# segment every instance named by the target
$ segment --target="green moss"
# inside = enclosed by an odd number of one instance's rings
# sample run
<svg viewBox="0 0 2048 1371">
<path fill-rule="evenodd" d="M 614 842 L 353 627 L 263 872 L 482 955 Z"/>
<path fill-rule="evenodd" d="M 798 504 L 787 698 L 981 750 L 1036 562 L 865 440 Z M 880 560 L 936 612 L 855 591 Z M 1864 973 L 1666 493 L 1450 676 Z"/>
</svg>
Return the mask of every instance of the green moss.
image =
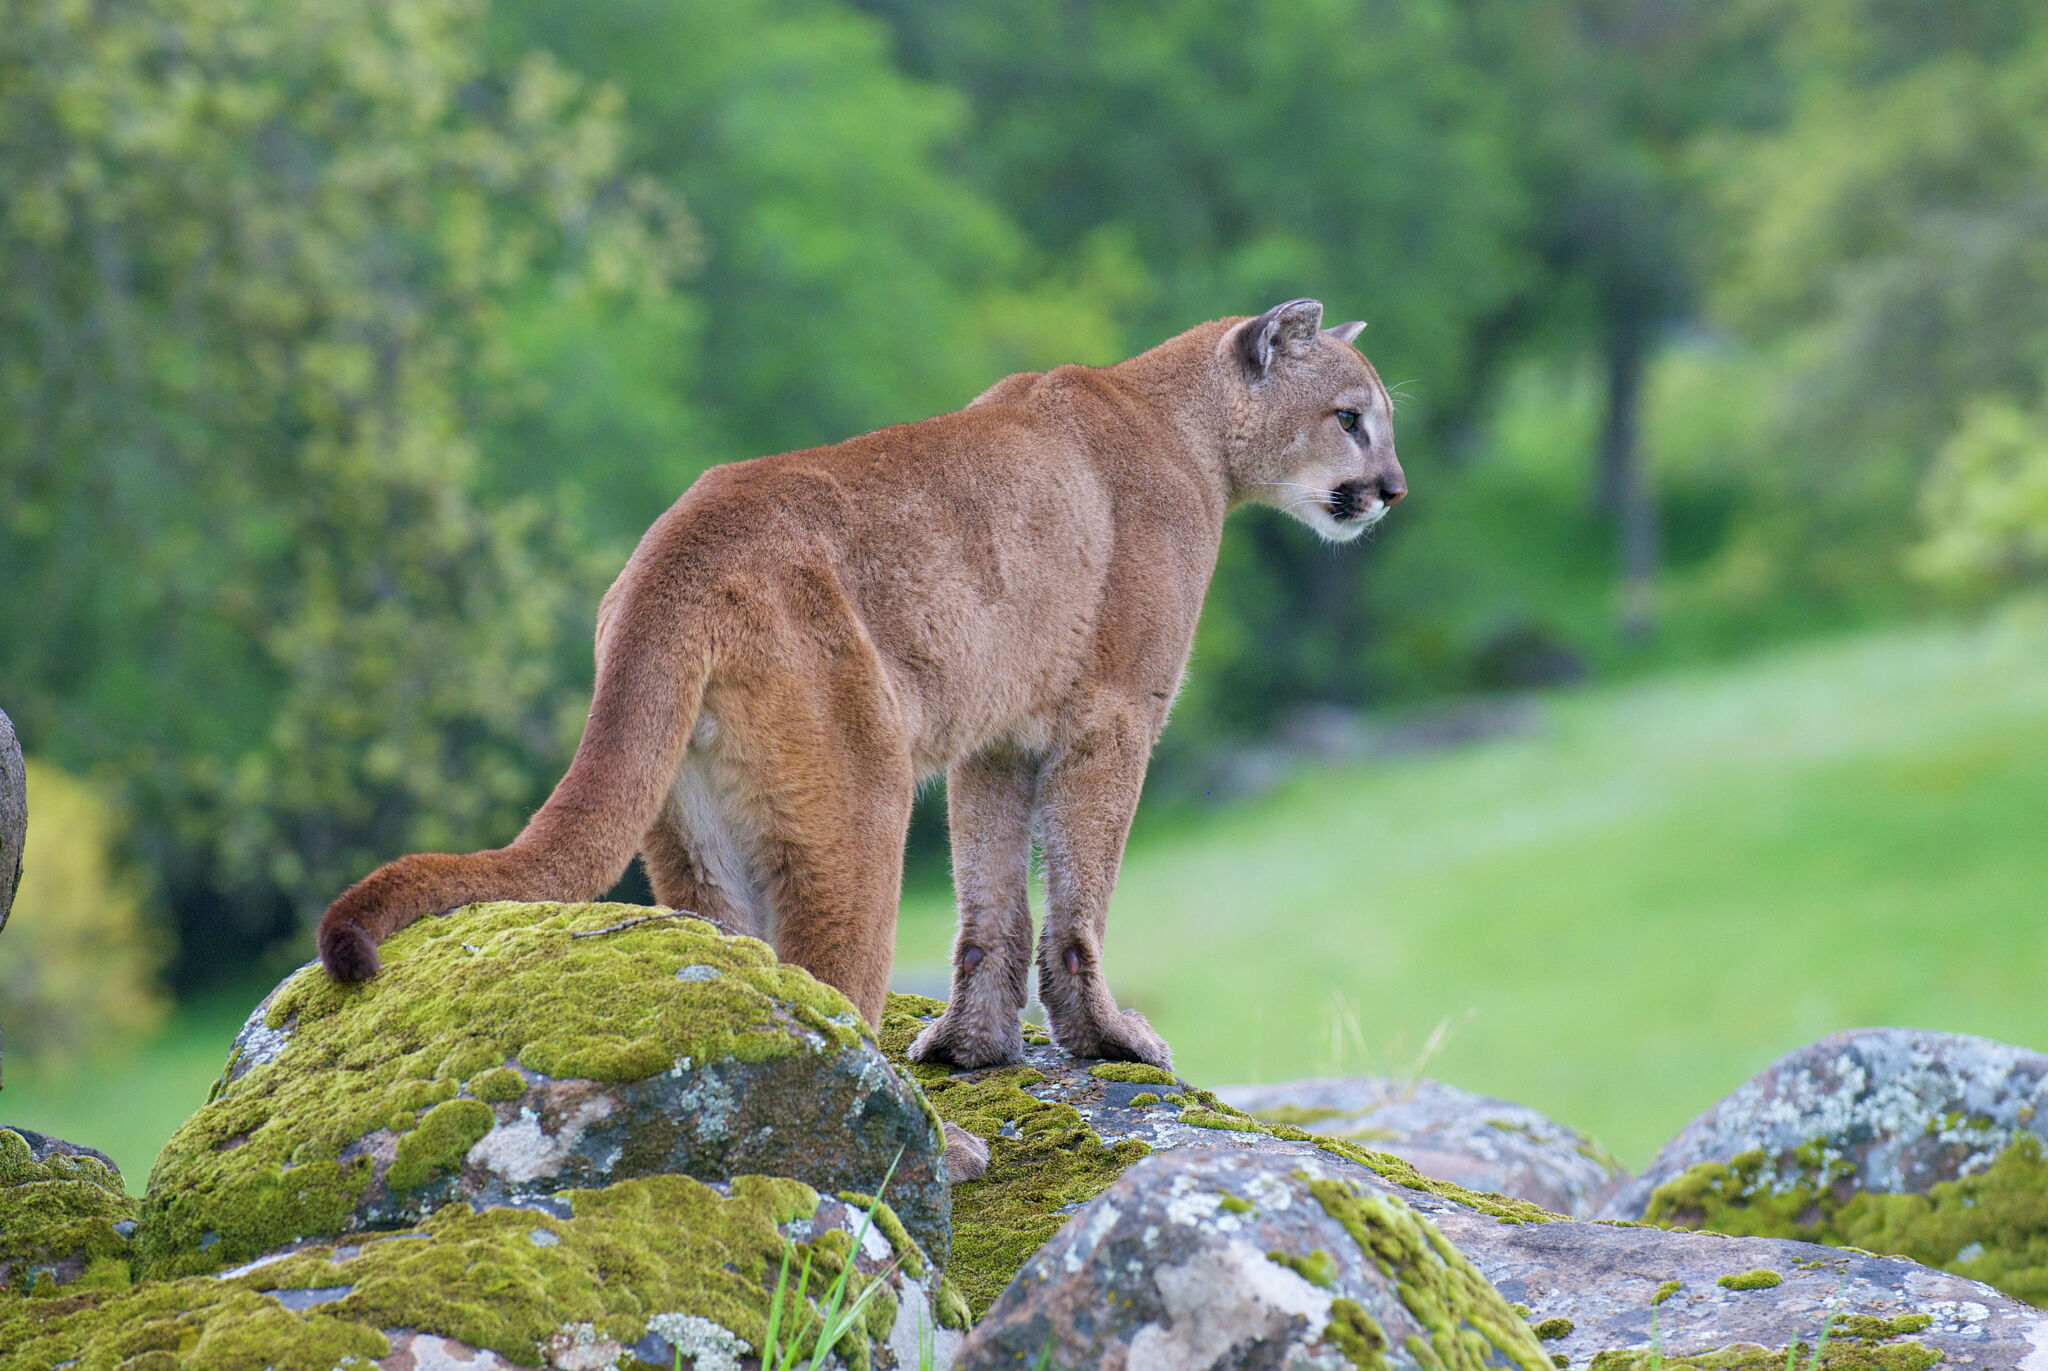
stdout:
<svg viewBox="0 0 2048 1371">
<path fill-rule="evenodd" d="M 476 1099 L 491 1103 L 505 1102 L 516 1098 L 527 1090 L 527 1081 L 516 1069 L 501 1066 L 479 1073 L 468 1080 L 466 1087 L 467 1092 Z"/>
<path fill-rule="evenodd" d="M 1732 1290 L 1744 1291 L 1774 1288 L 1782 1284 L 1782 1277 L 1779 1273 L 1766 1269 L 1753 1269 L 1745 1272 L 1725 1274 L 1717 1278 L 1716 1282 L 1718 1286 Z"/>
<path fill-rule="evenodd" d="M 1160 1102 L 1160 1097 L 1157 1093 L 1146 1091 L 1133 1096 L 1129 1104 L 1131 1108 L 1142 1108 L 1151 1106 Z"/>
<path fill-rule="evenodd" d="M 1171 1073 L 1145 1063 L 1133 1062 L 1102 1062 L 1090 1068 L 1089 1074 L 1100 1079 L 1128 1083 L 1171 1085 L 1176 1084 L 1176 1079 Z"/>
<path fill-rule="evenodd" d="M 914 1279 L 923 1279 L 927 1265 L 924 1255 L 907 1231 L 896 1212 L 885 1202 L 877 1203 L 873 1196 L 849 1191 L 838 1194 L 840 1201 L 859 1206 L 870 1211 L 873 1225 L 889 1240 L 906 1273 Z"/>
<path fill-rule="evenodd" d="M 1254 1120 L 1223 1114 L 1212 1110 L 1200 1108 L 1190 1108 L 1182 1111 L 1178 1118 L 1179 1122 L 1192 1126 L 1230 1131 L 1251 1132 L 1262 1131 Z"/>
<path fill-rule="evenodd" d="M 975 1318 L 983 1314 L 1028 1258 L 1066 1221 L 1062 1208 L 1093 1199 L 1150 1150 L 1143 1142 L 1130 1139 L 1108 1147 L 1071 1106 L 1037 1099 L 1023 1088 L 1043 1081 L 1041 1073 L 1023 1066 L 954 1075 L 948 1069 L 904 1062 L 903 1052 L 925 1023 L 944 1009 L 942 1003 L 920 997 L 891 995 L 879 1038 L 884 1051 L 918 1080 L 939 1116 L 975 1134 L 990 1145 L 989 1167 L 984 1176 L 952 1187 L 953 1248 L 947 1271 Z M 1006 1124 L 1016 1136 L 1003 1135 Z"/>
<path fill-rule="evenodd" d="M 1361 1305 L 1347 1298 L 1340 1297 L 1332 1301 L 1329 1322 L 1322 1335 L 1360 1371 L 1388 1371 L 1386 1353 L 1388 1342 L 1382 1327 Z"/>
<path fill-rule="evenodd" d="M 1933 1324 L 1933 1316 L 1922 1313 L 1896 1316 L 1888 1319 L 1869 1315 L 1851 1315 L 1839 1317 L 1834 1326 L 1835 1336 L 1869 1342 L 1880 1341 L 1922 1331 Z"/>
<path fill-rule="evenodd" d="M 415 1189 L 458 1167 L 469 1149 L 495 1126 L 496 1117 L 489 1105 L 474 1099 L 454 1099 L 436 1106 L 427 1113 L 416 1128 L 398 1139 L 395 1159 L 384 1179 L 394 1193 Z"/>
<path fill-rule="evenodd" d="M 1314 1143 L 1323 1150 L 1367 1168 L 1394 1184 L 1447 1199 L 1507 1223 L 1546 1223 L 1563 1217 L 1530 1202 L 1497 1194 L 1481 1194 L 1452 1183 L 1425 1176 L 1405 1159 L 1389 1153 L 1370 1150 L 1348 1140 L 1306 1133 L 1283 1125 L 1264 1130 L 1275 1136 Z"/>
<path fill-rule="evenodd" d="M 272 999 L 264 1022 L 291 1034 L 274 1061 L 217 1085 L 211 1102 L 172 1137 L 153 1172 L 135 1243 L 146 1273 L 160 1277 L 200 1274 L 238 1263 L 293 1239 L 343 1233 L 373 1178 L 370 1155 L 341 1160 L 343 1150 L 406 1111 L 430 1110 L 426 1120 L 398 1140 L 405 1169 L 391 1185 L 427 1179 L 490 1111 L 482 1099 L 456 1101 L 461 1082 L 513 1062 L 553 1077 L 626 1082 L 669 1070 L 678 1060 L 762 1060 L 858 1045 L 867 1031 L 848 1001 L 754 940 L 727 938 L 701 919 L 659 918 L 617 927 L 646 913 L 630 905 L 483 904 L 414 924 L 383 945 L 383 974 L 364 984 L 343 986 L 314 966 L 291 977 Z M 680 981 L 674 973 L 689 965 L 712 965 L 719 976 Z"/>
<path fill-rule="evenodd" d="M 1327 1251 L 1316 1249 L 1304 1256 L 1295 1256 L 1276 1249 L 1266 1253 L 1268 1260 L 1292 1270 L 1310 1283 L 1326 1290 L 1336 1288 L 1337 1266 Z"/>
<path fill-rule="evenodd" d="M 1810 1145 L 1786 1168 L 1753 1151 L 1725 1163 L 1702 1163 L 1655 1190 L 1645 1218 L 1661 1225 L 1708 1229 L 1733 1235 L 1782 1237 L 1902 1256 L 1988 1284 L 2031 1304 L 2048 1308 L 2048 1163 L 2035 1136 L 2026 1133 L 1997 1154 L 1989 1166 L 1957 1181 L 1937 1183 L 1925 1194 L 1884 1194 L 1838 1185 L 1847 1169 Z"/>
<path fill-rule="evenodd" d="M 1560 1316 L 1555 1316 L 1534 1324 L 1531 1330 L 1539 1341 L 1549 1341 L 1568 1336 L 1575 1326 L 1570 1319 Z"/>
<path fill-rule="evenodd" d="M 25 1291 L 38 1284 L 53 1285 L 60 1267 L 73 1278 L 89 1277 L 95 1283 L 125 1282 L 129 1243 L 113 1225 L 135 1219 L 138 1207 L 126 1194 L 116 1173 L 95 1157 L 55 1155 L 40 1163 L 33 1160 L 27 1141 L 13 1129 L 0 1129 L 0 1292 Z"/>
<path fill-rule="evenodd" d="M 966 1298 L 949 1275 L 942 1274 L 935 1303 L 934 1317 L 941 1327 L 963 1332 L 971 1326 L 972 1316 Z"/>
<path fill-rule="evenodd" d="M 1654 1307 L 1660 1305 L 1673 1294 L 1682 1288 L 1682 1281 L 1671 1279 L 1660 1283 L 1650 1303 Z"/>
<path fill-rule="evenodd" d="M 1308 1179 L 1309 1191 L 1386 1277 L 1395 1282 L 1403 1306 L 1427 1334 L 1427 1341 L 1412 1335 L 1406 1346 L 1420 1364 L 1450 1371 L 1477 1371 L 1502 1359 L 1525 1371 L 1548 1371 L 1549 1363 L 1528 1327 L 1493 1287 L 1436 1228 L 1405 1205 L 1342 1180 Z"/>
<path fill-rule="evenodd" d="M 1264 1110 L 1254 1111 L 1254 1116 L 1266 1123 L 1298 1126 L 1333 1119 L 1350 1117 L 1352 1112 L 1323 1107 L 1306 1107 L 1291 1105 L 1282 1105 Z"/>
<path fill-rule="evenodd" d="M 573 1212 L 567 1220 L 520 1208 L 475 1212 L 462 1203 L 444 1207 L 419 1229 L 340 1247 L 312 1247 L 228 1282 L 204 1278 L 152 1283 L 116 1295 L 0 1303 L 0 1371 L 25 1371 L 71 1361 L 106 1367 L 155 1349 L 170 1355 L 163 1365 L 233 1371 L 271 1366 L 333 1367 L 348 1355 L 365 1362 L 390 1352 L 380 1329 L 405 1327 L 467 1342 L 523 1365 L 541 1364 L 545 1342 L 565 1324 L 589 1323 L 599 1336 L 632 1345 L 661 1312 L 710 1318 L 758 1348 L 765 1339 L 767 1310 L 783 1253 L 812 1260 L 812 1295 L 820 1293 L 850 1254 L 851 1238 L 835 1227 L 809 1243 L 789 1244 L 781 1228 L 816 1212 L 816 1193 L 793 1181 L 756 1177 L 737 1178 L 728 1197 L 686 1177 L 656 1176 L 560 1195 Z M 867 1365 L 871 1340 L 888 1335 L 895 1303 L 879 1291 L 864 1322 L 839 1345 L 850 1365 Z M 347 1288 L 347 1295 L 294 1315 L 260 1291 Z"/>
<path fill-rule="evenodd" d="M 1252 1212 L 1255 1207 L 1252 1202 L 1232 1194 L 1224 1193 L 1219 1202 L 1222 1209 L 1227 1212 L 1237 1214 Z"/>
<path fill-rule="evenodd" d="M 263 1371 L 274 1366 L 321 1368 L 374 1363 L 392 1350 L 382 1332 L 352 1320 L 295 1314 L 244 1284 L 197 1278 L 170 1282 L 152 1282 L 113 1294 L 0 1301 L 0 1371 L 42 1371 L 61 1365 L 143 1371 Z"/>
</svg>

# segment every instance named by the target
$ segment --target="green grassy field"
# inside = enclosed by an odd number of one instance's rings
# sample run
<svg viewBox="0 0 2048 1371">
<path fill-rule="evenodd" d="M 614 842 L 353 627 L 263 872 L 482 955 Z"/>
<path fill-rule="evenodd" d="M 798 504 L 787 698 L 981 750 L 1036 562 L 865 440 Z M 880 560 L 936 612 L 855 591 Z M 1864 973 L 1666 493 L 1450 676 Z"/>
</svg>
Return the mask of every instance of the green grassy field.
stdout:
<svg viewBox="0 0 2048 1371">
<path fill-rule="evenodd" d="M 1538 1107 L 1595 1135 L 1635 1166 L 1689 1118 L 1780 1053 L 1835 1029 L 1882 1022 L 1970 1032 L 2048 1049 L 2048 626 L 2010 621 L 1975 629 L 1931 628 L 1860 637 L 1718 668 L 1549 698 L 1537 732 L 1425 756 L 1305 773 L 1266 801 L 1202 814 L 1141 817 L 1109 922 L 1111 982 L 1174 1043 L 1183 1073 L 1201 1082 L 1411 1069 L 1438 1024 L 1450 1023 L 1427 1074 Z M 11 1069 L 0 1118 L 105 1147 L 139 1190 L 157 1146 L 201 1099 L 258 987 L 188 1006 L 136 1057 L 54 1078 Z M 898 964 L 915 979 L 943 964 L 952 923 L 944 892 L 923 891 L 905 901 Z"/>
<path fill-rule="evenodd" d="M 1407 1072 L 1439 1022 L 1451 1026 L 1427 1074 L 1542 1109 L 1593 1134 L 1636 1166 L 1690 1118 L 1781 1053 L 1836 1029 L 1885 1023 L 1970 1032 L 2048 1050 L 2048 632 L 2006 627 L 1898 632 L 1802 649 L 1747 664 L 1553 698 L 1539 733 L 1423 757 L 1305 775 L 1272 799 L 1152 833 L 1142 816 L 1111 911 L 1108 956 L 1112 985 L 1167 1037 L 1186 1076 L 1209 1083 L 1355 1071 Z M 951 917 L 939 899 L 907 905 L 898 963 L 944 959 Z"/>
</svg>

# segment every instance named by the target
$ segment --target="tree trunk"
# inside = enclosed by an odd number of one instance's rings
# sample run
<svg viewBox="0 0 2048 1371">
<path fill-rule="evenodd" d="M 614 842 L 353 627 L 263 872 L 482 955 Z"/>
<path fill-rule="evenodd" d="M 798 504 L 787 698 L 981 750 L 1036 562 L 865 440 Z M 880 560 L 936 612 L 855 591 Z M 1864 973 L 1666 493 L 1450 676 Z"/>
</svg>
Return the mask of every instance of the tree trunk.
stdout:
<svg viewBox="0 0 2048 1371">
<path fill-rule="evenodd" d="M 1620 629 L 1626 638 L 1641 638 L 1652 626 L 1659 539 L 1656 508 L 1650 477 L 1640 447 L 1641 392 L 1648 347 L 1638 330 L 1624 328 L 1611 333 L 1607 347 L 1608 393 L 1596 494 L 1596 509 L 1617 522 L 1621 589 Z"/>
</svg>

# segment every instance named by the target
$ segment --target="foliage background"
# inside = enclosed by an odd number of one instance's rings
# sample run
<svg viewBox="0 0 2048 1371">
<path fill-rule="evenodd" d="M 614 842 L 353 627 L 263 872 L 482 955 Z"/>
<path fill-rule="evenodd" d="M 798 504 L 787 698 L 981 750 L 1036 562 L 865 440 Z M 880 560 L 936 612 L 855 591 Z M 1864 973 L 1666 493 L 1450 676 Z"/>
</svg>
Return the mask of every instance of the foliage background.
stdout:
<svg viewBox="0 0 2048 1371">
<path fill-rule="evenodd" d="M 1235 518 L 1134 850 L 1198 823 L 1201 802 L 1252 786 L 1279 738 L 1337 761 L 1344 730 L 1490 696 L 1726 669 L 1795 644 L 2038 597 L 2048 561 L 2048 13 L 2022 0 L 1532 0 L 1497 6 L 1462 0 L 584 0 L 394 0 L 0 0 L 0 695 L 38 767 L 30 807 L 46 870 L 0 950 L 0 1016 L 17 1061 L 49 1067 L 145 1039 L 165 1000 L 239 994 L 307 953 L 307 924 L 344 883 L 396 852 L 502 843 L 563 769 L 587 701 L 591 612 L 639 532 L 705 467 L 952 409 L 1009 370 L 1120 358 L 1192 323 L 1306 293 L 1371 324 L 1361 343 L 1401 394 L 1400 445 L 1416 493 L 1371 545 L 1336 554 L 1264 510 Z M 943 832 L 929 797 L 913 837 L 913 908 L 944 885 Z M 101 984 L 77 973 L 58 922 L 120 951 Z M 1248 871 L 1277 850 L 1249 839 L 1232 850 Z M 1999 695 L 2024 729 L 2035 696 Z"/>
</svg>

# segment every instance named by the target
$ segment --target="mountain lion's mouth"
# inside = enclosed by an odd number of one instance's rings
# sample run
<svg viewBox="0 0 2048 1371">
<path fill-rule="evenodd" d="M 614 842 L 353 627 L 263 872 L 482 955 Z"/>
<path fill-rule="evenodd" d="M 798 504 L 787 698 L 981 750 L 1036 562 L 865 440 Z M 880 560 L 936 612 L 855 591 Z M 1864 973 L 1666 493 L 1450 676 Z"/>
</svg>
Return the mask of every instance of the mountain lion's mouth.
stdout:
<svg viewBox="0 0 2048 1371">
<path fill-rule="evenodd" d="M 1330 516 L 1339 523 L 1363 522 L 1367 524 L 1375 523 L 1386 513 L 1388 505 L 1368 483 L 1360 481 L 1342 483 L 1331 492 L 1325 507 Z"/>
</svg>

